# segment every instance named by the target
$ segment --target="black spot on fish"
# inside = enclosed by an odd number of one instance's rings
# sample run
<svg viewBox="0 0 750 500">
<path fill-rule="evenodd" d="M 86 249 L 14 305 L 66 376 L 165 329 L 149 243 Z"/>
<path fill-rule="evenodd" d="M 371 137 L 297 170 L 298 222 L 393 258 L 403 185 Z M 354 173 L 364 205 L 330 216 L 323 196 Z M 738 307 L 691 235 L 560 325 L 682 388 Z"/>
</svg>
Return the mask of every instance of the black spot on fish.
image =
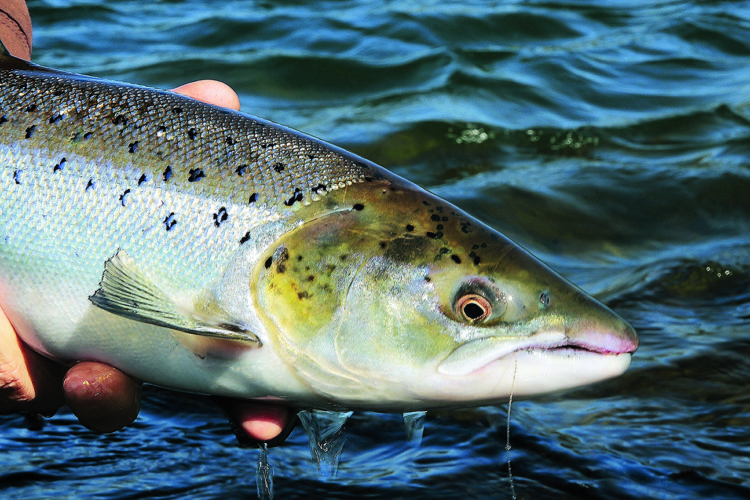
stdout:
<svg viewBox="0 0 750 500">
<path fill-rule="evenodd" d="M 309 293 L 306 291 L 300 291 L 302 292 L 298 292 L 298 297 L 301 301 L 302 300 L 310 297 Z"/>
<path fill-rule="evenodd" d="M 51 116 L 48 121 L 49 124 L 54 124 L 60 121 L 64 118 L 64 115 L 59 113 Z"/>
<path fill-rule="evenodd" d="M 312 282 L 315 280 L 315 276 L 313 275 L 308 275 L 305 281 Z"/>
<path fill-rule="evenodd" d="M 479 265 L 479 264 L 481 260 L 479 256 L 474 252 L 473 251 L 469 253 L 469 257 L 473 259 L 474 266 L 475 265 Z"/>
<path fill-rule="evenodd" d="M 220 225 L 228 219 L 228 215 L 227 211 L 225 207 L 221 207 L 218 211 L 217 213 L 213 214 L 214 223 L 216 227 L 220 227 Z"/>
<path fill-rule="evenodd" d="M 64 156 L 60 161 L 60 162 L 54 165 L 53 168 L 53 173 L 62 170 L 67 160 Z"/>
<path fill-rule="evenodd" d="M 227 136 L 229 137 L 226 137 L 225 141 L 227 145 L 232 146 L 236 144 L 236 141 L 231 136 Z"/>
<path fill-rule="evenodd" d="M 276 268 L 279 273 L 284 273 L 286 270 L 286 263 L 289 259 L 289 252 L 287 248 L 283 246 L 281 246 L 273 253 L 276 258 Z"/>
<path fill-rule="evenodd" d="M 163 222 L 165 225 L 167 231 L 170 231 L 177 223 L 177 222 L 174 217 L 174 212 L 170 212 L 170 214 L 165 218 Z"/>
<path fill-rule="evenodd" d="M 424 200 L 423 201 L 423 205 L 427 206 L 431 206 L 431 205 L 428 201 Z"/>
<path fill-rule="evenodd" d="M 264 266 L 267 270 L 268 269 L 271 267 L 272 263 L 272 256 L 269 256 L 266 260 L 264 264 Z"/>
<path fill-rule="evenodd" d="M 33 112 L 37 110 L 37 105 L 35 104 L 31 104 L 26 107 L 26 112 Z"/>
<path fill-rule="evenodd" d="M 162 126 L 164 125 L 157 127 L 157 134 L 161 134 L 166 133 L 167 129 L 166 126 Z"/>
<path fill-rule="evenodd" d="M 172 176 L 172 170 L 171 166 L 167 166 L 162 175 L 165 182 L 169 181 Z"/>
<path fill-rule="evenodd" d="M 138 181 L 138 187 L 147 181 L 147 177 L 144 172 L 140 177 Z"/>
<path fill-rule="evenodd" d="M 135 153 L 138 147 L 139 142 L 137 141 L 132 142 L 134 143 L 130 143 L 128 149 L 131 154 Z"/>
<path fill-rule="evenodd" d="M 248 167 L 248 165 L 246 164 L 240 164 L 235 170 L 236 173 L 240 176 L 244 175 Z"/>
<path fill-rule="evenodd" d="M 250 240 L 250 233 L 249 231 L 245 233 L 245 234 L 240 240 L 240 244 L 243 244 Z"/>
<path fill-rule="evenodd" d="M 468 234 L 469 234 L 471 230 L 470 229 L 471 224 L 468 222 L 464 221 L 463 223 L 462 221 L 460 228 L 463 233 Z"/>
<path fill-rule="evenodd" d="M 189 175 L 188 182 L 195 182 L 205 177 L 205 175 L 201 168 L 197 168 L 195 169 L 190 169 L 189 171 Z"/>
<path fill-rule="evenodd" d="M 310 160 L 314 160 L 316 157 L 316 155 L 312 154 L 307 154 L 307 156 Z"/>
<path fill-rule="evenodd" d="M 175 114 L 179 114 L 183 112 L 183 108 L 178 106 L 173 108 L 172 111 Z"/>
<path fill-rule="evenodd" d="M 27 139 L 31 138 L 36 128 L 36 125 L 33 125 L 25 129 L 25 138 Z"/>
<path fill-rule="evenodd" d="M 360 211 L 364 209 L 364 205 L 360 203 L 358 203 L 354 205 L 353 208 L 355 211 Z"/>
<path fill-rule="evenodd" d="M 461 260 L 459 256 L 454 254 L 450 256 L 452 257 L 451 258 L 455 263 L 460 264 L 461 262 Z"/>
<path fill-rule="evenodd" d="M 276 145 L 272 142 L 266 142 L 268 143 L 264 143 L 260 144 L 260 147 L 264 148 L 262 149 L 272 148 Z"/>
<path fill-rule="evenodd" d="M 190 128 L 189 130 L 188 128 L 187 134 L 189 139 L 193 140 L 196 138 L 197 134 L 197 132 L 195 128 Z"/>
<path fill-rule="evenodd" d="M 431 220 L 436 221 L 440 221 L 440 216 L 437 214 L 432 214 L 431 216 Z"/>
<path fill-rule="evenodd" d="M 249 198 L 249 204 L 255 203 L 256 202 L 258 198 L 258 194 L 255 192 L 251 194 L 251 195 Z"/>
<path fill-rule="evenodd" d="M 321 183 L 311 189 L 312 192 L 316 194 L 319 191 L 328 189 L 326 185 Z"/>
<path fill-rule="evenodd" d="M 437 234 L 434 232 L 429 231 L 425 233 L 427 237 L 435 239 L 436 237 L 437 239 Z"/>
<path fill-rule="evenodd" d="M 20 170 L 15 170 L 13 174 L 13 178 L 16 185 L 21 184 L 20 179 Z"/>
<path fill-rule="evenodd" d="M 90 178 L 85 189 L 85 191 L 87 191 L 91 188 L 92 188 L 94 184 L 93 182 L 93 178 Z"/>
<path fill-rule="evenodd" d="M 387 246 L 387 242 L 383 241 L 381 241 L 380 240 L 379 245 L 381 249 L 385 249 Z"/>
<path fill-rule="evenodd" d="M 84 139 L 87 140 L 91 138 L 92 136 L 92 132 L 86 132 L 83 136 Z"/>
<path fill-rule="evenodd" d="M 7 117 L 5 115 L 1 115 L 3 116 L 0 116 L 0 125 L 1 125 L 8 122 L 9 121 Z"/>
<path fill-rule="evenodd" d="M 119 199 L 123 207 L 125 207 L 125 200 L 126 196 L 132 191 L 130 189 L 126 189 L 119 197 Z"/>
<path fill-rule="evenodd" d="M 425 276 L 424 279 L 424 281 L 429 283 L 430 281 L 431 283 L 431 278 L 429 276 Z"/>
<path fill-rule="evenodd" d="M 128 118 L 123 115 L 117 115 L 113 118 L 112 122 L 114 125 L 118 125 L 127 126 L 128 124 Z"/>
<path fill-rule="evenodd" d="M 436 230 L 438 231 L 442 231 L 444 228 L 445 227 L 441 224 L 437 224 L 436 226 Z"/>
<path fill-rule="evenodd" d="M 473 244 L 471 248 L 473 250 L 475 250 L 479 248 L 479 245 L 477 244 Z"/>
<path fill-rule="evenodd" d="M 441 247 L 440 251 L 439 249 L 439 254 L 442 255 L 446 255 L 444 254 L 450 253 L 450 249 L 446 247 Z"/>
<path fill-rule="evenodd" d="M 278 162 L 273 165 L 273 169 L 278 173 L 280 173 L 284 171 L 285 167 L 284 163 Z"/>
<path fill-rule="evenodd" d="M 407 224 L 405 227 L 405 228 L 407 232 L 411 232 L 415 230 L 415 226 L 411 224 Z"/>
<path fill-rule="evenodd" d="M 290 198 L 283 203 L 287 206 L 291 206 L 295 203 L 303 200 L 303 195 L 300 189 L 296 188 L 294 193 L 291 198 Z"/>
</svg>

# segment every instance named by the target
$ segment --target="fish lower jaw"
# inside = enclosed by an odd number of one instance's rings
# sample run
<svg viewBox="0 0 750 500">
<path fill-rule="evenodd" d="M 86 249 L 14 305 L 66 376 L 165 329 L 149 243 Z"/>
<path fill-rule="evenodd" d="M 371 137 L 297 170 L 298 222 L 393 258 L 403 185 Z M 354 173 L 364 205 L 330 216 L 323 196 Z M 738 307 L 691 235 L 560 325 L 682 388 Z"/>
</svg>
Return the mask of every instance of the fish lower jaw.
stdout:
<svg viewBox="0 0 750 500">
<path fill-rule="evenodd" d="M 513 393 L 522 396 L 528 396 L 565 390 L 587 385 L 616 377 L 624 373 L 630 365 L 632 357 L 630 353 L 605 353 L 594 351 L 576 345 L 567 345 L 549 349 L 531 349 L 514 352 L 508 359 L 498 360 L 500 366 L 493 367 L 494 362 L 481 371 L 493 371 L 500 368 L 507 372 L 508 365 L 514 364 L 515 378 Z"/>
<path fill-rule="evenodd" d="M 631 353 L 611 354 L 601 354 L 576 346 L 564 346 L 548 347 L 540 348 L 525 348 L 517 350 L 495 359 L 471 372 L 460 375 L 454 374 L 447 376 L 441 372 L 431 386 L 440 388 L 440 392 L 424 399 L 451 401 L 450 406 L 460 406 L 459 402 L 465 402 L 467 406 L 477 406 L 487 404 L 502 404 L 512 394 L 516 396 L 531 396 L 567 390 L 612 378 L 621 375 L 631 363 Z M 428 386 L 422 389 L 429 390 Z"/>
</svg>

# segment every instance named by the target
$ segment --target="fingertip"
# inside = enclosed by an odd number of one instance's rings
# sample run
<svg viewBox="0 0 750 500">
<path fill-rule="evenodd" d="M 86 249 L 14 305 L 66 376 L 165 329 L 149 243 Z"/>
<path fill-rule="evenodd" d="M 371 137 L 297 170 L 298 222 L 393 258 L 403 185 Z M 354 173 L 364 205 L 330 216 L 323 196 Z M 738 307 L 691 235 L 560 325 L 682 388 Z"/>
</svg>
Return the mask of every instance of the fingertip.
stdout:
<svg viewBox="0 0 750 500">
<path fill-rule="evenodd" d="M 67 373 L 63 382 L 63 386 L 68 405 L 79 420 L 81 424 L 93 431 L 104 433 L 114 432 L 130 424 L 136 419 L 140 409 L 140 382 L 126 374 L 108 365 L 94 362 L 82 362 L 71 368 Z"/>
<path fill-rule="evenodd" d="M 177 87 L 172 91 L 207 103 L 236 110 L 240 110 L 240 102 L 237 93 L 228 85 L 222 82 L 214 80 L 200 80 Z"/>
<path fill-rule="evenodd" d="M 246 410 L 245 412 L 236 415 L 239 425 L 248 437 L 259 442 L 268 442 L 274 440 L 283 432 L 289 421 L 288 409 L 283 407 L 268 406 L 268 407 L 256 406 Z"/>
<path fill-rule="evenodd" d="M 235 399 L 231 398 L 213 397 L 212 399 L 222 408 L 229 418 L 233 425 L 237 439 L 243 445 L 257 445 L 257 443 L 265 443 L 270 447 L 280 445 L 289 435 L 296 424 L 296 414 L 293 409 L 285 406 L 260 403 L 253 401 Z"/>
</svg>

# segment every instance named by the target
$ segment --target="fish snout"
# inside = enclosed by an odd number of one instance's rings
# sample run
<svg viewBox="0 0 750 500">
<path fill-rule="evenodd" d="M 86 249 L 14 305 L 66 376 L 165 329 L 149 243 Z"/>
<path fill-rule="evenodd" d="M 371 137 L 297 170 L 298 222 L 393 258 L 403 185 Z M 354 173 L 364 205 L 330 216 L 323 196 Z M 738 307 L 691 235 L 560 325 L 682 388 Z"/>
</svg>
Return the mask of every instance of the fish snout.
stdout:
<svg viewBox="0 0 750 500">
<path fill-rule="evenodd" d="M 583 320 L 578 321 L 568 329 L 568 341 L 571 346 L 606 355 L 632 354 L 637 350 L 639 343 L 637 334 L 633 327 L 614 313 L 608 310 L 610 316 L 609 321 Z"/>
</svg>

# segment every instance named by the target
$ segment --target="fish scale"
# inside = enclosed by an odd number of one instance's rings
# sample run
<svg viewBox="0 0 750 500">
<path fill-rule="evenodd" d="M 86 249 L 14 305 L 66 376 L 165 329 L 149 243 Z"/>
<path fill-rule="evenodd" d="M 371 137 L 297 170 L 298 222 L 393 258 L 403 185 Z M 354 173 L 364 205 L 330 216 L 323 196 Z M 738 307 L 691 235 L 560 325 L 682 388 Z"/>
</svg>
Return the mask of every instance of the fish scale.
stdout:
<svg viewBox="0 0 750 500">
<path fill-rule="evenodd" d="M 257 193 L 257 201 L 274 207 L 289 206 L 298 201 L 308 202 L 331 190 L 364 180 L 369 168 L 364 161 L 337 152 L 313 139 L 261 120 L 248 118 L 226 109 L 207 105 L 196 106 L 196 102 L 176 94 L 124 84 L 103 85 L 98 80 L 68 75 L 51 77 L 44 72 L 11 71 L 3 74 L 3 122 L 10 123 L 0 131 L 3 141 L 20 147 L 70 150 L 92 162 L 108 159 L 113 165 L 124 167 L 137 165 L 153 182 L 164 182 L 164 172 L 169 167 L 174 177 L 171 181 L 187 192 L 203 196 L 214 196 L 237 203 L 247 203 L 253 193 Z M 66 169 L 74 172 L 75 166 L 66 161 Z"/>
<path fill-rule="evenodd" d="M 623 373 L 638 342 L 634 331 L 620 317 L 573 286 L 501 234 L 436 196 L 368 161 L 299 132 L 237 112 L 201 103 L 177 94 L 56 71 L 0 54 L 0 302 L 21 338 L 37 351 L 65 363 L 87 360 L 106 362 L 144 381 L 177 390 L 274 401 L 306 409 L 410 412 L 502 402 L 510 394 L 537 394 L 589 383 Z"/>
</svg>

